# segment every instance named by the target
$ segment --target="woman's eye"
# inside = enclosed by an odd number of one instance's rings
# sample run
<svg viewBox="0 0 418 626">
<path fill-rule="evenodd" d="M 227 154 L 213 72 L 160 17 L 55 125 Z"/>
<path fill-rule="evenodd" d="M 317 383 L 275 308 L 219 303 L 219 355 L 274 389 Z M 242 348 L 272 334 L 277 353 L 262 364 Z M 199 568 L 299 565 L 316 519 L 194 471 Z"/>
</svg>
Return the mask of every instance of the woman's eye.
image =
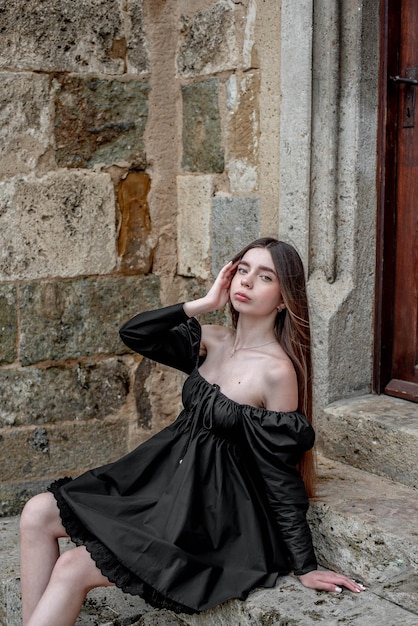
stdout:
<svg viewBox="0 0 418 626">
<path fill-rule="evenodd" d="M 246 273 L 246 269 L 243 267 L 239 267 L 237 271 L 239 272 L 237 273 L 244 274 Z"/>
<path fill-rule="evenodd" d="M 270 276 L 266 275 L 263 275 L 261 276 L 262 280 L 266 281 L 270 281 L 272 280 Z"/>
</svg>

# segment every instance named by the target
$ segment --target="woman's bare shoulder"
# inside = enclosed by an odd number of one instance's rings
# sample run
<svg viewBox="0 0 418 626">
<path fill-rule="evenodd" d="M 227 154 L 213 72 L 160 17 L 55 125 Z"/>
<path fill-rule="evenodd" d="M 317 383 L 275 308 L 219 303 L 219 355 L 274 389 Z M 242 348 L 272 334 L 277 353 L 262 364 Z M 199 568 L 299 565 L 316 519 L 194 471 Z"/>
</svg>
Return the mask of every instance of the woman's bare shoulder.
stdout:
<svg viewBox="0 0 418 626">
<path fill-rule="evenodd" d="M 278 411 L 292 411 L 297 409 L 298 403 L 298 386 L 296 372 L 292 362 L 289 358 L 285 357 L 269 359 L 268 367 L 264 369 L 265 381 L 266 408 Z"/>
</svg>

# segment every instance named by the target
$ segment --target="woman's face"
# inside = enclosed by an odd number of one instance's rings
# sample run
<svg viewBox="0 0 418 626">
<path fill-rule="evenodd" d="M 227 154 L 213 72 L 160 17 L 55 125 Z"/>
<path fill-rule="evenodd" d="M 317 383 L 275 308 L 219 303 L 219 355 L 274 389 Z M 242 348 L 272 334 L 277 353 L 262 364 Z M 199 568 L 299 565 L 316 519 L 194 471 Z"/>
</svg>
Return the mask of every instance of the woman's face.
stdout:
<svg viewBox="0 0 418 626">
<path fill-rule="evenodd" d="M 253 248 L 246 252 L 238 264 L 236 272 L 231 283 L 230 296 L 231 303 L 237 312 L 260 316 L 276 315 L 278 308 L 283 302 L 279 282 L 270 251 L 265 248 Z"/>
</svg>

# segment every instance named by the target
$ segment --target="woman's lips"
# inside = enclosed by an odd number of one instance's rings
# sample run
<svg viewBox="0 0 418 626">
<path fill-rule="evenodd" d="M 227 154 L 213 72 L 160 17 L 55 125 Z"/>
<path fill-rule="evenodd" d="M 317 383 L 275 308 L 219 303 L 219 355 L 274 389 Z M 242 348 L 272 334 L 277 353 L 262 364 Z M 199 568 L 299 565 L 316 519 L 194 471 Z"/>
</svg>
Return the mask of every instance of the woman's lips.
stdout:
<svg viewBox="0 0 418 626">
<path fill-rule="evenodd" d="M 235 297 L 238 301 L 245 302 L 246 302 L 250 301 L 250 298 L 245 294 L 241 292 L 237 292 L 235 293 Z"/>
</svg>

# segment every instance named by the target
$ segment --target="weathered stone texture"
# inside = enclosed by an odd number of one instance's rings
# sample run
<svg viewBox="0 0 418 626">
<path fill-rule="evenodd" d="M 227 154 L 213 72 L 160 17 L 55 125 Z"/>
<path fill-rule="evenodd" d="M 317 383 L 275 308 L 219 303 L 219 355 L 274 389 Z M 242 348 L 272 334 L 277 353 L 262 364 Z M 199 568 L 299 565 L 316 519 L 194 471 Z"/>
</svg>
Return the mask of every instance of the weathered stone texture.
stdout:
<svg viewBox="0 0 418 626">
<path fill-rule="evenodd" d="M 237 55 L 234 10 L 228 2 L 218 2 L 211 8 L 204 11 L 199 11 L 192 16 L 182 15 L 181 35 L 182 39 L 177 61 L 178 70 L 181 76 L 193 76 L 213 73 L 235 68 L 237 63 Z"/>
<path fill-rule="evenodd" d="M 183 154 L 182 167 L 184 171 L 201 172 L 206 173 L 224 171 L 224 157 L 222 148 L 221 125 L 218 98 L 219 83 L 218 79 L 213 78 L 208 80 L 187 85 L 182 87 L 183 105 Z"/>
<path fill-rule="evenodd" d="M 5 364 L 14 362 L 17 357 L 17 314 L 16 287 L 4 285 L 0 287 L 0 364 Z"/>
<path fill-rule="evenodd" d="M 144 73 L 149 72 L 150 66 L 149 56 L 146 39 L 143 26 L 143 0 L 128 0 L 127 7 L 127 12 L 129 17 L 130 23 L 129 35 L 127 43 L 127 69 L 129 73 Z"/>
<path fill-rule="evenodd" d="M 143 134 L 147 118 L 147 101 L 149 86 L 137 80 L 126 81 L 115 79 L 110 80 L 96 77 L 64 76 L 56 76 L 53 82 L 55 93 L 55 124 L 56 158 L 58 165 L 64 167 L 91 167 L 97 163 L 111 164 L 123 160 L 138 163 L 145 163 Z"/>
<path fill-rule="evenodd" d="M 139 311 L 154 308 L 159 305 L 159 280 L 153 275 L 145 277 L 113 277 L 91 278 L 68 282 L 44 282 L 21 285 L 21 318 L 20 359 L 22 364 L 26 365 L 48 360 L 59 360 L 105 354 L 116 354 L 128 351 L 119 338 L 118 330 L 122 323 Z"/>
<path fill-rule="evenodd" d="M 229 178 L 232 192 L 238 192 L 249 193 L 257 190 L 258 185 L 257 166 L 259 159 L 259 130 L 258 107 L 259 86 L 260 78 L 257 72 L 247 72 L 237 85 L 236 76 L 232 76 L 229 82 L 230 86 L 229 91 L 230 95 L 229 106 L 232 110 L 228 121 L 227 158 L 226 168 Z"/>
<path fill-rule="evenodd" d="M 0 76 L 0 179 L 22 173 L 30 173 L 35 167 L 38 172 L 54 168 L 54 163 L 52 139 L 52 119 L 50 103 L 49 80 L 47 76 L 28 73 L 14 73 L 2 72 Z"/>
<path fill-rule="evenodd" d="M 152 366 L 150 359 L 143 359 L 136 368 L 134 382 L 134 389 L 135 401 L 138 419 L 137 425 L 141 428 L 150 429 L 152 422 L 152 409 L 151 400 L 146 385 L 148 379 L 151 373 Z"/>
<path fill-rule="evenodd" d="M 127 367 L 120 359 L 112 358 L 103 361 L 78 363 L 67 367 L 51 367 L 46 369 L 32 368 L 24 368 L 0 370 L 0 388 L 1 392 L 0 417 L 0 427 L 13 426 L 53 424 L 68 420 L 85 420 L 110 416 L 118 412 L 125 402 L 129 391 L 129 372 Z"/>
<path fill-rule="evenodd" d="M 48 479 L 40 481 L 34 481 L 22 482 L 18 484 L 14 483 L 0 484 L 0 518 L 18 515 L 20 514 L 23 507 L 28 500 L 35 495 L 46 490 L 51 481 Z M 0 614 L 0 625 L 1 623 L 1 611 Z"/>
<path fill-rule="evenodd" d="M 172 423 L 179 413 L 182 408 L 181 399 L 181 391 L 185 376 L 183 373 L 174 371 L 172 368 L 157 365 L 152 368 L 151 374 L 146 381 L 146 389 L 152 406 L 153 426 L 156 430 L 160 430 Z"/>
<path fill-rule="evenodd" d="M 51 276 L 71 276 L 83 274 L 107 273 L 113 270 L 116 264 L 115 227 L 115 204 L 113 187 L 109 176 L 105 174 L 62 170 L 48 174 L 44 178 L 28 177 L 18 177 L 0 184 L 0 248 L 2 252 L 0 260 L 0 280 L 32 279 Z"/>
<path fill-rule="evenodd" d="M 150 188 L 150 179 L 147 173 L 141 172 L 130 172 L 118 185 L 118 202 L 121 214 L 121 223 L 119 232 L 118 249 L 121 270 L 125 272 L 140 272 L 145 274 L 151 272 L 154 252 L 154 247 L 151 236 L 151 221 L 148 203 L 148 195 Z"/>
<path fill-rule="evenodd" d="M 102 419 L 79 422 L 66 422 L 49 427 L 34 427 L 2 429 L 0 444 L 0 474 L 3 482 L 19 480 L 28 481 L 79 473 L 83 469 L 104 464 L 121 456 L 127 452 L 127 421 L 118 419 Z"/>
<path fill-rule="evenodd" d="M 208 175 L 200 176 L 177 176 L 178 215 L 177 220 L 178 254 L 178 273 L 184 276 L 197 276 L 206 279 L 209 274 L 211 235 L 211 223 L 212 199 L 214 183 L 213 176 Z"/>
<path fill-rule="evenodd" d="M 2 26 L 0 36 L 0 67 L 9 69 L 72 72 L 97 72 L 112 74 L 121 74 L 124 70 L 124 60 L 117 56 L 118 50 L 114 43 L 124 38 L 120 0 L 84 0 L 80 3 L 67 0 L 0 0 L 0 10 Z"/>
<path fill-rule="evenodd" d="M 412 487 L 418 488 L 418 462 L 417 457 L 418 435 L 417 427 L 418 421 L 418 404 L 383 395 L 366 395 L 341 400 L 332 404 L 317 412 L 316 421 L 319 448 L 327 457 Z"/>
<path fill-rule="evenodd" d="M 213 202 L 212 233 L 212 269 L 213 275 L 216 275 L 223 265 L 229 261 L 233 255 L 246 245 L 259 236 L 259 202 L 257 197 L 238 197 L 218 195 L 214 197 Z"/>
</svg>

